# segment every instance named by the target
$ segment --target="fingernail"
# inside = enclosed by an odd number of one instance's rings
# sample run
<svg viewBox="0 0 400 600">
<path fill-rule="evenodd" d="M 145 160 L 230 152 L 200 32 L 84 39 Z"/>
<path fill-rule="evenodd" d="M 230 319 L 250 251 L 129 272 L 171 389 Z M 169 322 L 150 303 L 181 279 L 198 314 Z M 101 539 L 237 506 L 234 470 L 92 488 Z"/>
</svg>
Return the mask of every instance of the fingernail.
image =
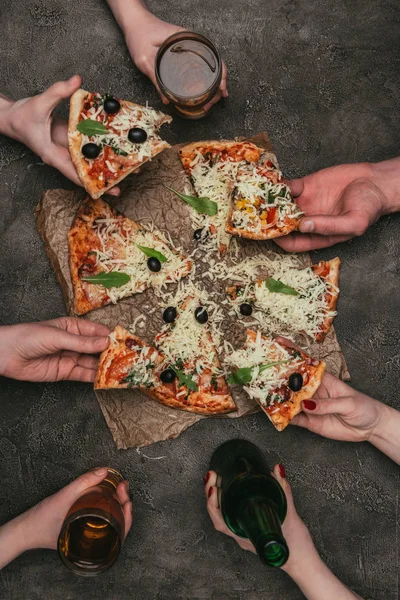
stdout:
<svg viewBox="0 0 400 600">
<path fill-rule="evenodd" d="M 107 468 L 96 468 L 92 471 L 96 476 L 101 477 L 102 477 L 106 476 L 107 472 Z"/>
<path fill-rule="evenodd" d="M 205 476 L 203 478 L 203 482 L 205 486 L 208 481 L 210 476 L 210 472 L 207 472 Z"/>
<path fill-rule="evenodd" d="M 303 403 L 304 407 L 308 410 L 315 410 L 316 406 L 316 402 L 312 400 L 304 400 Z"/>
<path fill-rule="evenodd" d="M 210 498 L 213 493 L 213 491 L 214 487 L 212 485 L 209 489 L 208 494 L 208 498 Z"/>
<path fill-rule="evenodd" d="M 307 221 L 303 221 L 300 225 L 300 231 L 305 233 L 309 233 L 313 231 L 315 226 L 313 221 L 311 220 L 305 220 Z"/>
<path fill-rule="evenodd" d="M 280 475 L 282 478 L 286 478 L 286 474 L 285 467 L 281 464 L 278 465 Z"/>
<path fill-rule="evenodd" d="M 129 491 L 129 486 L 130 488 L 129 482 L 130 481 L 126 480 L 125 479 L 124 484 L 127 494 Z"/>
</svg>

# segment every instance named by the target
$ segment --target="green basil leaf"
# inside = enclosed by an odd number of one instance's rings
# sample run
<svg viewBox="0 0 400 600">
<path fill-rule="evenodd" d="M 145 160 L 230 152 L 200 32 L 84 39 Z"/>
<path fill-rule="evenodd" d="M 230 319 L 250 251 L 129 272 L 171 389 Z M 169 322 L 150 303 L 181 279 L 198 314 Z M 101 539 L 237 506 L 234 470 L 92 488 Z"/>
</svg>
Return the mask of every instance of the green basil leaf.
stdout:
<svg viewBox="0 0 400 600">
<path fill-rule="evenodd" d="M 288 295 L 294 295 L 296 296 L 300 294 L 295 289 L 291 287 L 286 285 L 280 281 L 272 278 L 265 279 L 265 284 L 267 288 L 270 292 L 280 293 Z"/>
<path fill-rule="evenodd" d="M 188 204 L 193 208 L 200 214 L 206 214 L 210 216 L 216 215 L 218 211 L 218 204 L 207 197 L 196 197 L 183 194 L 179 192 L 170 187 L 165 185 L 168 190 L 174 193 L 182 200 Z"/>
<path fill-rule="evenodd" d="M 187 375 L 182 371 L 175 367 L 172 367 L 172 368 L 176 374 L 180 385 L 182 386 L 183 385 L 187 387 L 190 391 L 198 391 L 198 386 L 194 380 L 189 376 Z"/>
<path fill-rule="evenodd" d="M 108 133 L 108 129 L 101 123 L 95 120 L 89 119 L 84 119 L 79 122 L 77 126 L 77 130 L 81 133 L 86 135 L 90 137 L 96 135 L 100 135 L 106 133 Z"/>
<path fill-rule="evenodd" d="M 228 380 L 228 384 L 233 384 L 246 385 L 250 383 L 252 379 L 253 375 L 253 370 L 255 367 L 244 367 L 239 369 L 235 372 L 231 374 Z M 291 359 L 285 359 L 285 360 L 264 364 L 259 365 L 259 373 L 271 367 L 290 362 Z"/>
<path fill-rule="evenodd" d="M 146 247 L 141 246 L 136 244 L 137 248 L 141 250 L 146 256 L 151 257 L 157 258 L 162 263 L 167 261 L 166 257 L 160 252 L 152 248 Z"/>
<path fill-rule="evenodd" d="M 82 277 L 82 280 L 93 284 L 102 285 L 106 288 L 119 287 L 123 286 L 130 281 L 130 276 L 122 272 L 114 271 L 109 273 L 103 272 L 93 276 Z"/>
</svg>

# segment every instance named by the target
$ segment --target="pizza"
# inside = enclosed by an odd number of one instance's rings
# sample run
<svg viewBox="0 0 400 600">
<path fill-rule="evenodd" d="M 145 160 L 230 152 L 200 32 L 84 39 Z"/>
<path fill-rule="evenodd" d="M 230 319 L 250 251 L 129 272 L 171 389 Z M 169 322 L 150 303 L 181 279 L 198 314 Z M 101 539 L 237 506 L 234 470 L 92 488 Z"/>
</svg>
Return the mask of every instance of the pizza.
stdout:
<svg viewBox="0 0 400 600">
<path fill-rule="evenodd" d="M 258 403 L 261 408 L 267 415 L 277 430 L 281 431 L 289 424 L 293 417 L 302 410 L 302 401 L 311 398 L 319 388 L 326 365 L 323 361 L 315 360 L 299 349 L 288 346 L 284 346 L 271 338 L 263 337 L 259 331 L 247 330 L 247 337 L 244 347 L 231 353 L 225 360 L 225 364 L 235 368 L 228 380 L 229 383 L 242 385 L 247 394 Z"/>
<path fill-rule="evenodd" d="M 339 293 L 339 280 L 340 258 L 337 257 L 329 261 L 322 261 L 309 267 L 301 269 L 290 267 L 282 261 L 271 262 L 269 277 L 252 282 L 235 285 L 227 288 L 227 293 L 230 300 L 234 305 L 238 314 L 250 316 L 259 320 L 263 327 L 276 333 L 304 333 L 316 341 L 321 342 L 328 332 L 336 314 L 336 309 Z"/>
<path fill-rule="evenodd" d="M 220 368 L 218 375 L 210 374 L 204 370 L 194 377 L 187 375 L 185 366 L 176 363 L 171 360 L 171 355 L 165 355 L 157 346 L 147 344 L 139 338 L 118 325 L 111 334 L 109 347 L 101 354 L 95 384 L 95 389 L 117 389 L 136 388 L 151 398 L 169 407 L 203 415 L 212 415 L 226 413 L 236 409 L 235 405 L 230 395 Z"/>
<path fill-rule="evenodd" d="M 68 234 L 70 269 L 74 295 L 74 311 L 78 316 L 145 290 L 149 287 L 159 288 L 165 284 L 178 281 L 189 273 L 193 262 L 178 250 L 171 246 L 170 242 L 155 230 L 149 231 L 132 220 L 119 213 L 103 200 L 93 200 L 87 197 L 80 206 Z"/>
<path fill-rule="evenodd" d="M 263 152 L 261 148 L 249 142 L 213 141 L 203 141 L 189 144 L 179 150 L 179 157 L 186 172 L 198 197 L 206 197 L 218 204 L 218 212 L 212 216 L 191 212 L 196 238 L 208 243 L 209 246 L 214 246 L 221 254 L 225 253 L 229 245 L 231 235 L 225 230 L 230 207 L 233 188 L 239 166 L 243 164 L 257 162 Z"/>
<path fill-rule="evenodd" d="M 226 224 L 226 230 L 229 234 L 251 239 L 262 240 L 284 236 L 299 228 L 300 218 L 303 214 L 293 200 L 288 187 L 284 182 L 282 174 L 270 159 L 269 153 L 264 153 L 257 163 L 247 163 L 241 164 L 237 172 L 232 195 L 232 201 Z"/>
<path fill-rule="evenodd" d="M 107 95 L 93 93 L 80 89 L 75 92 L 71 98 L 68 137 L 69 148 L 73 164 L 82 183 L 89 195 L 94 199 L 98 198 L 108 190 L 170 145 L 159 137 L 158 131 L 162 124 L 171 122 L 171 117 L 152 109 Z"/>
</svg>

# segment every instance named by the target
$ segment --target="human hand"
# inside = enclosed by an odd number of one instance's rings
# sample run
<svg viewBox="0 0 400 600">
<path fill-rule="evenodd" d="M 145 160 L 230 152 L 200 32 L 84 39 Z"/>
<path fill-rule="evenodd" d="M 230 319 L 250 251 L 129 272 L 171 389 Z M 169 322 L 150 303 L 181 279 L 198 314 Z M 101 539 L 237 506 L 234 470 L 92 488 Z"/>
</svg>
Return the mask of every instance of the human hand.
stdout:
<svg viewBox="0 0 400 600">
<path fill-rule="evenodd" d="M 81 86 L 81 79 L 78 74 L 66 81 L 57 82 L 41 94 L 9 103 L 6 115 L 2 118 L 4 133 L 27 146 L 42 159 L 44 163 L 57 169 L 65 176 L 77 185 L 82 186 L 72 162 L 68 147 L 68 125 L 65 120 L 53 114 L 54 110 L 62 100 L 70 97 Z M 118 195 L 120 191 L 117 186 L 107 192 L 112 195 Z"/>
<path fill-rule="evenodd" d="M 281 568 L 292 577 L 296 577 L 301 572 L 303 568 L 312 569 L 312 563 L 320 560 L 319 556 L 313 542 L 310 534 L 306 526 L 297 513 L 294 503 L 291 488 L 286 478 L 285 470 L 283 465 L 275 465 L 272 474 L 277 480 L 282 487 L 285 493 L 287 501 L 287 515 L 282 525 L 282 532 L 289 549 L 289 557 L 286 563 Z M 207 510 L 216 530 L 221 532 L 233 538 L 242 549 L 257 553 L 252 543 L 248 540 L 235 535 L 227 526 L 222 516 L 221 510 L 218 504 L 218 497 L 216 485 L 217 479 L 217 474 L 213 471 L 209 471 L 205 478 L 205 493 L 207 505 Z"/>
<path fill-rule="evenodd" d="M 340 165 L 324 169 L 299 179 L 295 179 L 287 182 L 298 205 L 305 213 L 300 222 L 300 233 L 296 232 L 274 240 L 282 248 L 290 252 L 300 252 L 327 247 L 361 235 L 385 213 L 388 200 L 377 182 L 372 164 L 366 163 Z"/>
<path fill-rule="evenodd" d="M 157 83 L 155 72 L 155 59 L 159 48 L 166 38 L 180 31 L 184 31 L 183 28 L 166 22 L 156 17 L 148 11 L 143 11 L 138 16 L 136 20 L 134 29 L 125 21 L 124 26 L 126 41 L 132 60 L 143 73 L 148 76 L 157 89 L 164 104 L 168 104 L 169 100 L 162 94 Z M 227 84 L 227 72 L 225 63 L 222 64 L 222 78 L 218 91 L 212 100 L 204 106 L 204 110 L 206 111 L 223 97 L 228 97 Z"/>
<path fill-rule="evenodd" d="M 22 538 L 21 543 L 25 550 L 39 548 L 57 549 L 58 538 L 66 515 L 72 505 L 88 488 L 99 485 L 107 475 L 107 468 L 98 468 L 82 475 L 53 495 L 45 499 L 18 517 L 16 521 L 18 528 L 17 537 Z M 118 486 L 116 492 L 122 507 L 125 523 L 125 538 L 129 531 L 132 523 L 132 504 L 128 495 L 129 486 L 128 481 L 123 481 Z"/>
<path fill-rule="evenodd" d="M 0 327 L 0 375 L 20 380 L 39 381 L 75 380 L 89 382 L 94 381 L 96 373 L 98 358 L 94 356 L 107 348 L 109 341 L 108 335 L 110 330 L 105 326 L 88 320 L 69 317 L 64 317 L 43 322 L 22 324 Z"/>
</svg>

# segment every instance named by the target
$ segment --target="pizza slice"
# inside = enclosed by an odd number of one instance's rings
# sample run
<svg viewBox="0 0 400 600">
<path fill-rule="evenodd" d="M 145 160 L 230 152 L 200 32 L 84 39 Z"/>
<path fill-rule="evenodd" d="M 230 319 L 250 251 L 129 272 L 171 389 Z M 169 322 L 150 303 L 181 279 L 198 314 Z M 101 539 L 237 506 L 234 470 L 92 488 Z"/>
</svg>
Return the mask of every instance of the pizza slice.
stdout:
<svg viewBox="0 0 400 600">
<path fill-rule="evenodd" d="M 257 164 L 251 163 L 245 163 L 239 166 L 233 190 L 231 206 L 227 220 L 226 230 L 229 234 L 251 239 L 262 240 L 284 236 L 299 228 L 300 218 L 303 213 L 292 199 L 289 188 L 284 182 L 282 174 L 270 159 L 272 155 L 264 152 Z"/>
<path fill-rule="evenodd" d="M 187 297 L 180 307 L 169 307 L 163 312 L 167 322 L 162 331 L 155 338 L 155 346 L 166 358 L 166 366 L 176 374 L 172 384 L 180 401 L 188 406 L 187 410 L 204 414 L 213 414 L 229 412 L 237 409 L 227 387 L 217 352 L 211 335 L 206 324 L 208 320 L 208 314 L 206 308 L 200 305 L 197 299 L 193 297 Z"/>
<path fill-rule="evenodd" d="M 337 257 L 329 261 L 323 261 L 303 269 L 299 269 L 285 265 L 283 261 L 277 261 L 275 267 L 271 269 L 270 277 L 252 282 L 232 286 L 227 289 L 227 294 L 239 314 L 247 316 L 252 315 L 262 323 L 269 331 L 290 333 L 291 332 L 304 333 L 318 342 L 322 341 L 328 332 L 336 314 L 336 309 L 339 293 L 339 280 L 340 258 Z"/>
<path fill-rule="evenodd" d="M 70 269 L 74 293 L 74 309 L 76 314 L 80 315 L 140 292 L 150 287 L 159 288 L 167 283 L 178 281 L 189 273 L 193 262 L 176 249 L 157 231 L 151 232 L 142 227 L 134 221 L 118 213 L 104 201 L 86 198 L 80 206 L 68 234 Z"/>
<path fill-rule="evenodd" d="M 192 221 L 195 231 L 195 237 L 211 248 L 217 249 L 221 255 L 225 253 L 229 245 L 230 235 L 225 229 L 231 202 L 231 196 L 239 165 L 257 162 L 264 150 L 249 142 L 213 141 L 203 141 L 190 144 L 180 149 L 179 154 L 182 164 L 189 177 L 198 198 L 207 198 L 217 204 L 217 211 L 215 215 L 208 215 L 192 211 Z"/>
<path fill-rule="evenodd" d="M 278 431 L 282 431 L 290 422 L 294 416 L 302 410 L 302 401 L 311 398 L 319 388 L 326 365 L 323 361 L 314 360 L 301 350 L 290 347 L 285 347 L 272 338 L 263 337 L 259 331 L 247 330 L 247 337 L 244 347 L 226 357 L 225 363 L 235 368 L 227 383 L 242 385 L 247 394 L 258 403 Z"/>
<path fill-rule="evenodd" d="M 171 117 L 152 109 L 107 95 L 93 93 L 80 89 L 71 96 L 68 136 L 70 154 L 80 180 L 91 197 L 96 199 L 146 162 L 147 162 L 170 145 L 159 137 L 158 131 L 162 124 L 171 122 Z"/>
<path fill-rule="evenodd" d="M 205 375 L 199 378 L 195 387 L 193 378 L 184 375 L 184 371 L 180 369 L 154 345 L 147 344 L 121 326 L 117 326 L 111 334 L 109 347 L 101 354 L 94 389 L 116 389 L 137 388 L 151 398 L 169 407 L 205 415 L 212 415 L 225 413 L 234 410 L 235 406 L 229 392 L 222 375 L 215 376 L 214 384 L 210 385 L 209 378 Z"/>
</svg>

